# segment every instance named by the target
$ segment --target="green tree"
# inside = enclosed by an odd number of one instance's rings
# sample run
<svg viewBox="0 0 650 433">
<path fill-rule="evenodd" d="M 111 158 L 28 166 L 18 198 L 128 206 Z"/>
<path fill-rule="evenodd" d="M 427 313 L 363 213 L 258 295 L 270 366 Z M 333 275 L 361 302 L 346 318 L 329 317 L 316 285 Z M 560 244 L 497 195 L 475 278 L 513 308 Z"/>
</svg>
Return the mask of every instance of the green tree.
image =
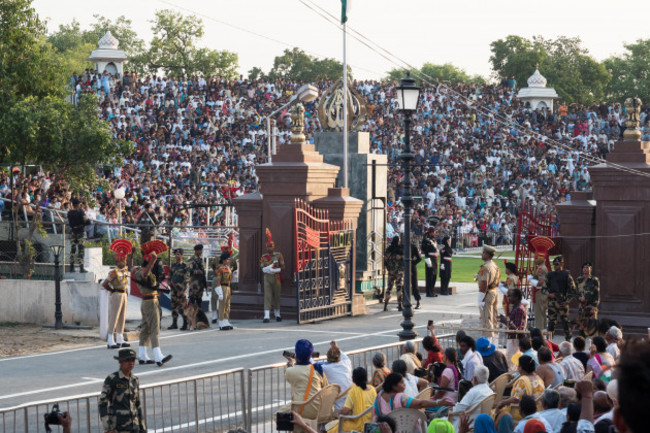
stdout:
<svg viewBox="0 0 650 433">
<path fill-rule="evenodd" d="M 91 97 L 82 98 L 76 106 L 67 102 L 64 87 L 67 81 L 59 56 L 45 37 L 45 29 L 31 5 L 31 0 L 13 0 L 0 3 L 0 143 L 0 161 L 19 164 L 37 163 L 64 176 L 74 190 L 87 191 L 98 181 L 94 170 L 97 165 L 119 161 L 120 156 L 131 151 L 131 143 L 117 142 L 112 138 L 108 124 L 97 117 L 97 100 Z"/>
<path fill-rule="evenodd" d="M 262 69 L 258 67 L 254 67 L 248 71 L 248 79 L 251 81 L 262 79 L 265 77 L 264 73 Z"/>
<path fill-rule="evenodd" d="M 441 65 L 434 64 L 427 62 L 418 70 L 410 70 L 411 77 L 416 79 L 422 86 L 422 83 L 434 83 L 438 81 L 447 82 L 454 84 L 461 83 L 466 83 L 485 84 L 485 79 L 477 75 L 471 76 L 463 69 L 448 63 Z M 397 82 L 406 76 L 406 71 L 400 68 L 396 68 L 388 72 L 387 80 Z"/>
<path fill-rule="evenodd" d="M 202 20 L 194 15 L 186 16 L 171 10 L 161 10 L 156 12 L 152 24 L 153 38 L 148 52 L 145 57 L 147 65 L 149 71 L 154 73 L 160 70 L 171 76 L 191 76 L 201 73 L 205 75 L 219 75 L 229 79 L 235 78 L 237 74 L 238 62 L 237 54 L 226 51 L 219 51 L 196 47 L 198 40 L 205 34 Z"/>
<path fill-rule="evenodd" d="M 490 62 L 493 70 L 497 78 L 508 78 L 514 76 L 518 84 L 522 86 L 534 71 L 535 66 L 542 63 L 547 54 L 543 46 L 536 41 L 532 41 L 516 35 L 509 35 L 505 39 L 500 39 L 491 43 L 490 46 L 492 54 L 490 58 Z"/>
<path fill-rule="evenodd" d="M 604 66 L 613 78 L 608 84 L 605 89 L 605 94 L 609 100 L 621 102 L 630 97 L 638 97 L 646 104 L 650 103 L 650 39 L 640 39 L 633 43 L 625 45 L 626 52 L 619 56 L 614 56 L 609 58 L 604 61 Z"/>
<path fill-rule="evenodd" d="M 522 87 L 526 85 L 526 81 L 537 67 L 541 74 L 545 76 L 550 85 L 556 89 L 561 99 L 570 102 L 589 104 L 603 97 L 605 88 L 611 77 L 603 65 L 592 58 L 586 49 L 582 47 L 580 39 L 561 36 L 555 39 L 545 39 L 539 36 L 535 37 L 531 40 L 514 35 L 509 35 L 505 40 L 501 39 L 491 43 L 492 54 L 490 60 L 493 70 L 498 77 L 515 77 L 518 86 Z"/>
<path fill-rule="evenodd" d="M 269 77 L 273 79 L 278 78 L 308 82 L 313 82 L 321 79 L 326 80 L 336 80 L 342 77 L 342 63 L 330 58 L 320 59 L 309 55 L 295 46 L 292 50 L 285 49 L 282 55 L 275 57 L 273 67 L 269 73 Z M 351 80 L 352 72 L 348 65 L 348 78 Z"/>
</svg>

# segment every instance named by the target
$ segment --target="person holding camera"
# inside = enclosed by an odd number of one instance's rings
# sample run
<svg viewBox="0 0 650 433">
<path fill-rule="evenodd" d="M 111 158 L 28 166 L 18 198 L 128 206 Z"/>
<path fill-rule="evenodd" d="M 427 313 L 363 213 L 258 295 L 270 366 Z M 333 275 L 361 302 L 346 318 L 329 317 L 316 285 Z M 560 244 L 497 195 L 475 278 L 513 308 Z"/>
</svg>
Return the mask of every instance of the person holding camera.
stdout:
<svg viewBox="0 0 650 433">
<path fill-rule="evenodd" d="M 307 401 L 322 389 L 328 385 L 328 382 L 323 371 L 322 365 L 312 363 L 313 346 L 311 342 L 305 339 L 301 339 L 296 342 L 295 347 L 295 358 L 289 358 L 285 374 L 285 378 L 291 387 L 291 400 L 295 402 Z M 311 404 L 303 407 L 299 413 L 307 418 L 312 419 L 317 416 L 319 409 L 319 403 L 315 402 Z"/>
<path fill-rule="evenodd" d="M 132 432 L 143 433 L 147 431 L 142 411 L 142 407 L 139 395 L 139 379 L 132 372 L 135 366 L 136 354 L 133 349 L 122 349 L 114 358 L 119 361 L 120 369 L 106 377 L 99 399 L 98 408 L 103 427 L 104 433 L 121 433 Z"/>
</svg>

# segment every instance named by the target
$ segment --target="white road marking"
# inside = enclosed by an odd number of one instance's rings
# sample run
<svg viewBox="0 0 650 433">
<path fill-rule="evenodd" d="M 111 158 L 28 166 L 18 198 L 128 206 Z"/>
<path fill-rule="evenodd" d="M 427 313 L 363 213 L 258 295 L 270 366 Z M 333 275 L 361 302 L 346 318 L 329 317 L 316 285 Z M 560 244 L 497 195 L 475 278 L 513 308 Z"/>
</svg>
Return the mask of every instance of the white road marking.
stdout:
<svg viewBox="0 0 650 433">
<path fill-rule="evenodd" d="M 84 383 L 80 383 L 64 385 L 48 388 L 44 388 L 36 390 L 19 393 L 12 394 L 0 396 L 0 400 L 5 399 L 35 394 L 46 392 L 53 391 L 81 386 L 93 384 L 100 383 L 104 381 L 103 379 L 85 378 L 81 379 L 89 379 Z"/>
<path fill-rule="evenodd" d="M 277 348 L 265 351 L 228 357 L 219 359 L 171 367 L 166 367 L 154 370 L 141 372 L 137 371 L 137 376 L 140 377 L 158 374 L 165 374 L 171 371 L 214 364 L 269 354 L 278 353 L 283 350 L 293 350 L 293 346 L 282 348 Z M 56 387 L 46 388 L 8 395 L 0 396 L 0 400 L 51 391 L 84 386 L 103 382 L 103 379 L 87 377 L 81 377 L 87 382 L 64 385 Z M 377 336 L 395 337 L 397 335 L 383 335 L 386 334 L 394 334 L 402 330 L 400 328 L 371 333 L 351 333 L 351 336 L 338 339 L 337 342 Z M 284 332 L 324 332 L 320 331 L 299 329 L 284 329 L 274 328 Z M 460 323 L 460 320 L 451 319 L 436 321 L 435 324 L 446 323 Z M 313 342 L 313 346 L 322 345 L 330 345 L 331 339 L 319 342 Z M 416 329 L 426 327 L 426 324 L 413 327 Z M 70 351 L 76 351 L 80 349 L 74 349 Z M 256 330 L 257 329 L 245 328 L 246 329 Z"/>
</svg>

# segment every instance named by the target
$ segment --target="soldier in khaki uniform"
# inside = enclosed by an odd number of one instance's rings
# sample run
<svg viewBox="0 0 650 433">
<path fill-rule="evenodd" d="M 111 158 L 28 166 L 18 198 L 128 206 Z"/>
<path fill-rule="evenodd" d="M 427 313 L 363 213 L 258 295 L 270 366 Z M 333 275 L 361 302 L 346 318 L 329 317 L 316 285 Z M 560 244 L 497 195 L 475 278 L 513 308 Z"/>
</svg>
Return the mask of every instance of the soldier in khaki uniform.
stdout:
<svg viewBox="0 0 650 433">
<path fill-rule="evenodd" d="M 275 245 L 270 231 L 267 227 L 266 232 L 267 240 L 266 245 L 267 249 L 267 253 L 262 256 L 260 260 L 260 265 L 264 274 L 263 278 L 264 290 L 264 316 L 263 323 L 270 323 L 270 311 L 273 307 L 276 321 L 280 322 L 282 320 L 280 310 L 280 300 L 282 280 L 281 273 L 285 268 L 285 263 L 282 254 L 274 250 Z"/>
<path fill-rule="evenodd" d="M 232 271 L 230 267 L 230 254 L 227 252 L 223 252 L 220 257 L 219 262 L 220 264 L 215 273 L 215 286 L 214 291 L 219 300 L 218 309 L 219 326 L 221 330 L 232 330 L 233 328 L 229 321 L 230 311 L 231 293 Z"/>
<path fill-rule="evenodd" d="M 157 259 L 157 255 L 155 251 L 148 252 L 143 250 L 145 254 L 142 267 L 134 273 L 134 278 L 142 295 L 141 311 L 142 317 L 142 323 L 139 342 L 139 354 L 140 364 L 152 364 L 155 362 L 159 367 L 171 360 L 172 355 L 164 356 L 161 351 L 159 342 L 160 324 L 160 317 L 158 295 L 158 291 L 155 290 L 156 284 L 156 278 L 151 271 Z M 155 361 L 150 360 L 147 353 L 147 347 L 150 343 L 153 351 Z"/>
<path fill-rule="evenodd" d="M 497 297 L 497 293 L 496 289 L 500 281 L 500 269 L 492 260 L 497 250 L 493 247 L 485 245 L 482 252 L 482 259 L 484 262 L 479 271 L 478 278 L 478 284 L 479 294 L 478 298 L 480 319 L 481 327 L 491 329 L 497 328 L 498 324 L 497 320 L 498 316 Z M 497 341 L 495 332 L 484 331 L 484 336 L 495 342 Z"/>
<path fill-rule="evenodd" d="M 142 407 L 139 395 L 139 379 L 131 373 L 135 366 L 136 352 L 131 349 L 122 349 L 114 358 L 119 361 L 120 369 L 106 377 L 99 399 L 98 408 L 104 432 L 111 433 L 121 433 L 132 432 L 143 433 L 147 431 L 142 411 Z"/>
<path fill-rule="evenodd" d="M 110 292 L 109 299 L 109 309 L 107 333 L 107 343 L 108 349 L 115 349 L 121 347 L 129 347 L 130 345 L 124 341 L 123 335 L 124 329 L 128 296 L 127 290 L 130 279 L 130 273 L 126 263 L 127 256 L 132 252 L 132 244 L 128 240 L 122 239 L 118 239 L 113 242 L 110 247 L 111 251 L 115 252 L 116 268 L 110 271 L 107 278 L 102 283 L 102 288 Z"/>
</svg>

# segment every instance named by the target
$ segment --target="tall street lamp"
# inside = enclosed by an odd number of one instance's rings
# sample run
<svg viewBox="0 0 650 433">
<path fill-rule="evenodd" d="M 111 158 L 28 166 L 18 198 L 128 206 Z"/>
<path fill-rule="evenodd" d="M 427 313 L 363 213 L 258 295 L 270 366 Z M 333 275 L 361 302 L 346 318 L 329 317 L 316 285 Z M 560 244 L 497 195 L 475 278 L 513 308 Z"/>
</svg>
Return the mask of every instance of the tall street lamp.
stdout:
<svg viewBox="0 0 650 433">
<path fill-rule="evenodd" d="M 118 212 L 119 234 L 121 237 L 122 233 L 122 199 L 124 199 L 125 195 L 125 191 L 124 187 L 120 187 L 114 190 L 114 196 L 117 201 L 118 201 Z"/>
<path fill-rule="evenodd" d="M 407 76 L 401 80 L 400 85 L 396 88 L 399 111 L 403 114 L 405 127 L 404 150 L 398 157 L 402 161 L 403 177 L 403 189 L 401 200 L 404 206 L 404 233 L 403 237 L 404 259 L 404 291 L 402 331 L 398 333 L 400 340 L 410 340 L 417 337 L 417 333 L 413 331 L 414 325 L 411 319 L 413 315 L 411 303 L 411 218 L 413 203 L 410 184 L 411 164 L 414 158 L 410 145 L 410 129 L 411 117 L 417 108 L 420 94 L 420 89 L 407 71 Z"/>
<path fill-rule="evenodd" d="M 55 322 L 54 329 L 63 329 L 64 326 L 62 321 L 61 298 L 61 290 L 60 283 L 61 279 L 60 268 L 60 263 L 59 259 L 64 245 L 53 244 L 55 245 L 50 245 L 50 247 L 54 256 L 55 280 Z"/>
<path fill-rule="evenodd" d="M 314 86 L 310 84 L 306 84 L 301 86 L 288 102 L 267 116 L 267 143 L 268 163 L 272 162 L 273 149 L 275 148 L 275 135 L 274 131 L 275 127 L 275 120 L 272 120 L 275 115 L 296 102 L 302 102 L 304 103 L 313 101 L 318 97 L 319 93 L 318 89 Z M 273 129 L 271 126 L 271 122 L 273 122 Z"/>
</svg>

